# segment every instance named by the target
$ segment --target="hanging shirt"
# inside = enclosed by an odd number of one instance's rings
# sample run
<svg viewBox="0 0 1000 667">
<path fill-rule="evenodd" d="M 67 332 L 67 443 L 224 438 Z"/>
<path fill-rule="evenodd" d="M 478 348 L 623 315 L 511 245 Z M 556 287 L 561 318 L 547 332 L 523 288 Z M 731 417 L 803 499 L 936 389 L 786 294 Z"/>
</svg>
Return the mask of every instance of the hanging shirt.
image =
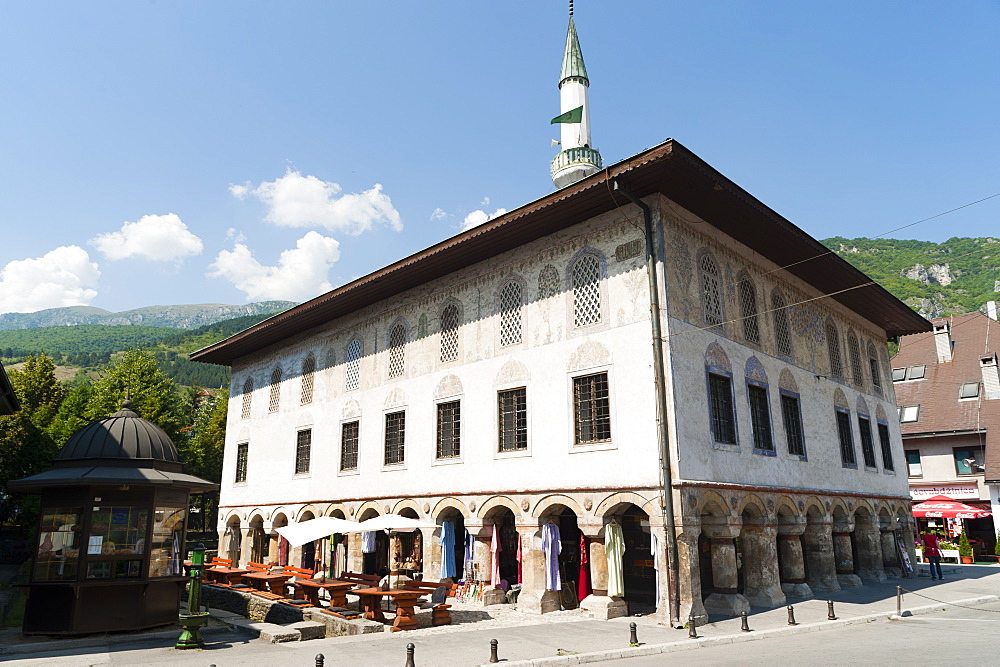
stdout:
<svg viewBox="0 0 1000 667">
<path fill-rule="evenodd" d="M 547 523 L 542 525 L 542 548 L 546 563 L 546 589 L 558 591 L 561 587 L 561 578 L 559 568 L 558 557 L 561 552 L 560 529 L 555 523 Z"/>
<path fill-rule="evenodd" d="M 464 563 L 471 563 L 474 559 L 474 547 L 475 539 L 471 533 L 467 530 L 465 530 L 464 547 Z"/>
<path fill-rule="evenodd" d="M 496 524 L 494 524 L 492 532 L 491 551 L 491 584 L 497 587 L 500 583 L 500 553 L 502 549 L 499 537 L 499 532 Z"/>
<path fill-rule="evenodd" d="M 376 531 L 367 531 L 362 533 L 362 553 L 374 553 L 376 549 Z"/>
<path fill-rule="evenodd" d="M 621 526 L 616 523 L 611 523 L 606 526 L 605 547 L 606 551 L 608 576 L 608 597 L 623 597 L 625 593 L 624 589 L 623 566 L 623 559 L 625 547 Z"/>
<path fill-rule="evenodd" d="M 455 537 L 454 522 L 450 521 L 444 521 L 441 525 L 441 533 L 439 538 L 439 542 L 442 551 L 441 558 L 441 579 L 457 577 L 457 571 L 455 559 Z"/>
<path fill-rule="evenodd" d="M 657 556 L 658 548 L 658 538 L 656 534 L 651 532 L 651 551 L 655 576 L 654 580 L 655 600 L 656 607 L 659 607 L 660 601 L 660 593 L 659 578 L 660 574 L 659 569 L 659 561 Z"/>
</svg>

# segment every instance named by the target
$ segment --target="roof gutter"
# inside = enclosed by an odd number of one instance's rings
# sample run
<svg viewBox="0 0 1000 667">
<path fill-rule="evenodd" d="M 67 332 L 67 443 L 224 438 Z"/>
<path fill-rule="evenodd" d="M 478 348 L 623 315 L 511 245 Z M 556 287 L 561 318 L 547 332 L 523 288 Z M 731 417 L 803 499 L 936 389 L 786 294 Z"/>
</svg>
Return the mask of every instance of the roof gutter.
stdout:
<svg viewBox="0 0 1000 667">
<path fill-rule="evenodd" d="M 672 484 L 673 480 L 669 447 L 669 437 L 667 417 L 668 411 L 665 389 L 666 385 L 663 350 L 663 341 L 657 272 L 658 263 L 651 210 L 649 206 L 622 188 L 616 178 L 613 182 L 613 191 L 619 193 L 642 210 L 645 236 L 647 277 L 650 296 L 650 317 L 652 332 L 653 362 L 656 403 L 657 433 L 661 479 L 661 512 L 666 534 L 669 598 L 669 620 L 672 627 L 683 627 L 680 622 L 679 567 Z"/>
</svg>

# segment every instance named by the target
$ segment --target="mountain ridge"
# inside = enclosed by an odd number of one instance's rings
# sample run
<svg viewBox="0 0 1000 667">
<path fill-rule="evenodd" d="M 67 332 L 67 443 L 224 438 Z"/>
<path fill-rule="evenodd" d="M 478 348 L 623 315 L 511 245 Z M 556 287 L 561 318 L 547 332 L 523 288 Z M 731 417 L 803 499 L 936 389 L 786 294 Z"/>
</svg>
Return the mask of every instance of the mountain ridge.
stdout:
<svg viewBox="0 0 1000 667">
<path fill-rule="evenodd" d="M 187 304 L 146 306 L 116 313 L 92 306 L 75 306 L 47 309 L 30 313 L 0 313 L 0 330 L 10 330 L 57 326 L 90 325 L 134 325 L 193 329 L 224 320 L 267 313 L 279 312 L 295 306 L 295 302 L 274 300 L 257 302 L 241 305 L 219 304 Z"/>
</svg>

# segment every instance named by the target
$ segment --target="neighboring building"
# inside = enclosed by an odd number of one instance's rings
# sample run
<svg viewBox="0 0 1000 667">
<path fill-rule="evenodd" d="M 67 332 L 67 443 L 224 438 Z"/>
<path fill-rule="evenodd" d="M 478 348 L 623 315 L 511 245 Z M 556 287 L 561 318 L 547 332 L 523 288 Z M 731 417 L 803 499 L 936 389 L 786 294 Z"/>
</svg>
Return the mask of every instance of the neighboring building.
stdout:
<svg viewBox="0 0 1000 667">
<path fill-rule="evenodd" d="M 907 462 L 911 495 L 915 504 L 935 495 L 946 495 L 969 505 L 990 510 L 992 505 L 993 518 L 965 520 L 969 535 L 982 540 L 991 554 L 1000 525 L 1000 375 L 996 355 L 1000 348 L 1000 324 L 980 311 L 933 320 L 933 332 L 902 337 L 898 354 L 892 358 L 892 371 Z M 931 520 L 945 527 L 945 519 Z"/>
<path fill-rule="evenodd" d="M 672 139 L 598 172 L 593 153 L 583 154 L 582 180 L 258 324 L 191 357 L 233 368 L 218 530 L 241 560 L 283 559 L 272 529 L 321 515 L 363 520 L 389 511 L 451 525 L 476 537 L 472 567 L 466 567 L 457 544 L 458 576 L 487 579 L 495 556 L 503 579 L 518 581 L 518 544 L 521 552 L 520 609 L 543 611 L 559 607 L 559 596 L 546 581 L 543 524 L 560 526 L 562 578 L 576 585 L 584 545 L 594 588 L 582 605 L 600 616 L 623 613 L 622 598 L 610 599 L 605 538 L 613 522 L 624 531 L 624 601 L 639 606 L 662 599 L 657 612 L 674 620 L 743 610 L 886 578 L 898 565 L 898 540 L 911 545 L 908 489 L 885 340 L 927 330 L 930 325 L 893 296 Z M 374 553 L 362 554 L 360 535 L 348 540 L 348 569 L 421 569 L 429 580 L 441 576 L 440 528 L 389 543 L 381 534 Z M 658 387 L 663 386 L 666 458 L 659 456 Z M 569 70 L 576 93 L 586 106 L 585 70 Z M 644 242 L 644 217 L 633 196 L 649 208 L 653 245 Z M 654 359 L 653 328 L 662 323 L 663 355 Z M 289 557 L 311 563 L 319 557 L 310 544 Z M 572 62 L 580 48 L 571 22 L 566 52 Z M 646 253 L 651 253 L 660 287 L 651 292 Z M 673 516 L 665 511 L 664 478 L 670 479 Z M 495 525 L 503 545 L 498 557 L 489 550 Z M 553 162 L 553 177 L 563 176 L 569 158 Z M 675 562 L 676 595 L 666 575 Z M 675 535 L 678 549 L 665 553 Z"/>
<path fill-rule="evenodd" d="M 17 411 L 20 407 L 16 394 L 3 367 L 2 363 L 0 363 L 0 415 L 10 415 Z"/>
</svg>

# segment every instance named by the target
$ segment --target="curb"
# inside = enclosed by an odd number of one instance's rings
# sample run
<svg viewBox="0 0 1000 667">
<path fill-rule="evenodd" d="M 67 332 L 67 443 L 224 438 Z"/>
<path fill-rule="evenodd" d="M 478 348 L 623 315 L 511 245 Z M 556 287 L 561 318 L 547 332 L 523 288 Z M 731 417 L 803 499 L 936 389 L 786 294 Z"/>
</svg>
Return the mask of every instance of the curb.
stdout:
<svg viewBox="0 0 1000 667">
<path fill-rule="evenodd" d="M 86 648 L 111 645 L 130 642 L 159 640 L 176 640 L 181 631 L 180 625 L 176 630 L 169 630 L 147 633 L 137 636 L 133 634 L 120 634 L 41 642 L 28 643 L 4 647 L 0 647 L 0 656 L 17 655 L 31 653 L 53 653 L 69 649 Z M 234 630 L 227 626 L 201 628 L 201 635 L 207 635 L 232 632 Z"/>
<path fill-rule="evenodd" d="M 670 653 L 706 647 L 757 641 L 780 635 L 808 633 L 859 624 L 865 624 L 876 621 L 901 620 L 893 610 L 865 615 L 821 622 L 756 631 L 750 633 L 733 634 L 716 637 L 705 637 L 674 642 L 648 645 L 524 660 L 504 661 L 505 667 L 547 667 L 555 665 L 568 665 L 583 664 L 601 661 Z M 944 603 L 938 603 L 905 609 L 902 614 L 912 614 L 931 613 L 944 607 L 1000 601 L 1000 595 L 987 595 Z M 490 667 L 487 663 L 480 667 Z"/>
</svg>

